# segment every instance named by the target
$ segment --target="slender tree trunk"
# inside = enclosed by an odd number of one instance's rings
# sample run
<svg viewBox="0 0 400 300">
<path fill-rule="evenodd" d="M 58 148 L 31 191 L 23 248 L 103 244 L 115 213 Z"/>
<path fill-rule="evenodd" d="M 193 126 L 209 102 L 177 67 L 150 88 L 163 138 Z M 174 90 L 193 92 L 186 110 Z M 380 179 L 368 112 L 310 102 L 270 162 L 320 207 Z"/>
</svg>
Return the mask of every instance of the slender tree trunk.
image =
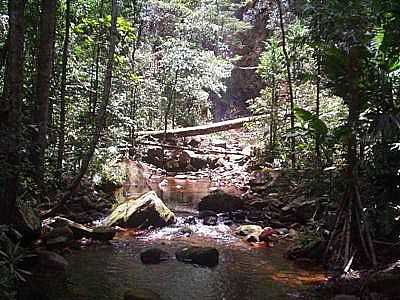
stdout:
<svg viewBox="0 0 400 300">
<path fill-rule="evenodd" d="M 66 111 L 66 99 L 65 101 L 66 93 L 67 67 L 68 63 L 68 51 L 70 38 L 71 14 L 70 10 L 71 8 L 71 0 L 66 0 L 65 28 L 65 32 L 63 48 L 62 64 L 61 85 L 60 111 L 59 130 L 59 142 L 58 146 L 57 167 L 60 177 L 62 174 L 63 165 L 65 146 L 65 133 Z"/>
<path fill-rule="evenodd" d="M 40 185 L 43 181 L 43 172 L 44 160 L 48 127 L 49 95 L 53 55 L 54 50 L 53 48 L 55 36 L 55 31 L 56 11 L 57 1 L 53 0 L 42 0 L 41 5 L 40 28 L 40 32 L 39 45 L 37 79 L 36 90 L 37 88 L 36 102 L 34 114 L 34 123 L 37 127 L 37 129 L 34 133 L 33 137 L 32 162 L 35 168 L 35 177 Z"/>
<path fill-rule="evenodd" d="M 292 79 L 290 58 L 289 57 L 286 46 L 286 36 L 283 18 L 283 13 L 282 4 L 280 0 L 276 0 L 277 6 L 278 6 L 279 16 L 280 27 L 282 36 L 282 49 L 285 59 L 285 63 L 286 67 L 288 84 L 289 88 L 290 112 L 290 127 L 293 132 L 295 126 L 294 105 L 294 99 Z M 291 140 L 290 144 L 291 150 L 291 160 L 293 169 L 296 165 L 295 144 L 295 137 L 293 136 L 289 139 Z"/>
<path fill-rule="evenodd" d="M 0 100 L 0 132 L 2 141 L 0 147 L 0 224 L 10 224 L 15 221 L 19 171 L 20 167 L 20 161 L 19 152 L 21 129 L 21 110 L 23 94 L 23 77 L 24 55 L 24 38 L 25 30 L 24 17 L 25 1 L 20 1 L 8 0 L 9 23 L 8 44 L 8 53 L 6 63 L 6 69 L 3 96 Z"/>
<path fill-rule="evenodd" d="M 321 74 L 321 55 L 319 47 L 316 54 L 317 56 L 317 69 L 316 90 L 316 117 L 319 118 L 320 116 L 320 94 Z M 315 147 L 316 154 L 317 166 L 319 166 L 321 162 L 321 150 L 320 148 L 321 138 L 319 134 L 316 134 Z"/>
<path fill-rule="evenodd" d="M 109 103 L 111 91 L 113 69 L 114 59 L 114 55 L 117 42 L 117 30 L 116 25 L 118 13 L 118 4 L 117 0 L 112 0 L 112 15 L 110 32 L 109 51 L 108 49 L 107 65 L 104 78 L 104 85 L 102 97 L 102 101 L 97 114 L 96 121 L 95 131 L 91 142 L 90 147 L 84 158 L 79 172 L 74 179 L 72 184 L 69 190 L 74 190 L 79 184 L 81 180 L 86 173 L 88 169 L 91 160 L 97 147 L 105 126 L 107 109 Z"/>
<path fill-rule="evenodd" d="M 95 72 L 95 77 L 93 87 L 92 87 L 94 91 L 91 108 L 90 107 L 91 112 L 92 120 L 95 120 L 96 116 L 96 111 L 98 99 L 99 79 L 100 58 L 101 53 L 100 44 L 96 45 L 96 49 Z"/>
<path fill-rule="evenodd" d="M 164 117 L 164 131 L 166 134 L 168 127 L 168 119 L 173 101 L 174 97 L 174 93 L 176 86 L 178 78 L 179 70 L 179 68 L 178 68 L 175 73 L 174 83 L 173 84 L 170 89 L 171 89 L 169 94 L 167 106 Z"/>
<path fill-rule="evenodd" d="M 316 73 L 316 117 L 319 118 L 320 116 L 320 104 L 321 76 L 321 44 L 320 46 L 321 40 L 321 23 L 320 16 L 318 16 L 316 20 L 316 26 L 318 31 L 317 42 L 317 46 L 315 50 L 317 67 Z M 319 167 L 321 163 L 321 138 L 319 134 L 316 134 L 315 147 L 316 157 L 316 161 L 317 167 Z M 322 3 L 318 4 L 322 5 Z"/>
<path fill-rule="evenodd" d="M 270 149 L 272 156 L 272 158 L 274 158 L 275 144 L 275 125 L 276 119 L 275 121 L 276 93 L 276 81 L 275 76 L 273 76 L 272 81 L 272 87 L 271 104 L 271 108 L 270 119 L 271 117 L 270 124 L 270 142 L 269 140 L 270 145 Z"/>
</svg>

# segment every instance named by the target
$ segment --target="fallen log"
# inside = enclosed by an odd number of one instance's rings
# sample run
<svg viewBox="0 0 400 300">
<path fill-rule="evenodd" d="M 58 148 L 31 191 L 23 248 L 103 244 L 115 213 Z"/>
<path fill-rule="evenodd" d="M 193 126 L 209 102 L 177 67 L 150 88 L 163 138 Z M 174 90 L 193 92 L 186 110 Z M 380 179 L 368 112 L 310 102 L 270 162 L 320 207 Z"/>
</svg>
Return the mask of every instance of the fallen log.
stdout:
<svg viewBox="0 0 400 300">
<path fill-rule="evenodd" d="M 134 134 L 140 136 L 150 136 L 158 138 L 167 137 L 167 138 L 174 137 L 185 137 L 192 136 L 209 134 L 222 131 L 226 131 L 228 130 L 242 128 L 244 124 L 248 122 L 257 121 L 263 119 L 266 115 L 260 115 L 256 116 L 246 117 L 225 121 L 209 124 L 198 126 L 182 128 L 175 129 L 171 129 L 166 131 L 162 130 L 156 131 L 139 131 Z"/>
</svg>

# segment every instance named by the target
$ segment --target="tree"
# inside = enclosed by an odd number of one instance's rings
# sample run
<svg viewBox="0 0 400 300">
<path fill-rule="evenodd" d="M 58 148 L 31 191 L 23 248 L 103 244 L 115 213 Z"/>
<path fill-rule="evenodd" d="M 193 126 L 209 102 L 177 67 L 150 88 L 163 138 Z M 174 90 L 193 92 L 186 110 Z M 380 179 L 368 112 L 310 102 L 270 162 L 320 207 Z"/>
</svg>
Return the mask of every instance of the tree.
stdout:
<svg viewBox="0 0 400 300">
<path fill-rule="evenodd" d="M 55 28 L 56 17 L 57 1 L 53 0 L 41 0 L 40 31 L 38 50 L 37 82 L 36 87 L 36 99 L 35 108 L 33 116 L 34 124 L 36 128 L 33 135 L 32 155 L 31 153 L 32 162 L 35 168 L 35 175 L 36 179 L 39 184 L 43 184 L 43 174 L 44 160 L 47 141 L 49 105 L 49 100 L 50 82 L 52 74 L 52 68 L 54 56 L 54 50 Z"/>
<path fill-rule="evenodd" d="M 66 105 L 65 101 L 66 93 L 67 68 L 68 62 L 68 51 L 70 39 L 71 13 L 71 0 L 66 0 L 65 25 L 65 32 L 63 48 L 62 61 L 61 88 L 60 104 L 59 137 L 58 151 L 57 162 L 57 170 L 59 175 L 63 174 L 62 173 L 63 161 L 64 157 L 65 145 L 65 133 Z"/>
<path fill-rule="evenodd" d="M 18 1 L 8 0 L 9 23 L 8 44 L 8 52 L 6 64 L 6 71 L 3 95 L 1 99 L 0 118 L 0 133 L 2 137 L 2 142 L 0 146 L 0 223 L 9 224 L 15 222 L 16 209 L 20 164 L 20 142 L 22 124 L 21 123 L 21 109 L 23 94 L 23 81 L 24 77 L 23 73 L 24 59 L 24 38 L 25 28 L 24 17 L 25 1 Z"/>
<path fill-rule="evenodd" d="M 104 80 L 104 85 L 103 89 L 102 100 L 96 119 L 96 123 L 95 130 L 89 149 L 82 163 L 81 169 L 77 175 L 74 179 L 72 184 L 70 188 L 73 190 L 77 187 L 83 177 L 86 173 L 95 151 L 103 132 L 105 125 L 106 119 L 107 109 L 110 99 L 111 92 L 113 71 L 115 50 L 117 42 L 117 28 L 118 6 L 117 0 L 112 0 L 112 11 L 110 33 L 109 43 L 109 47 L 107 59 L 107 66 L 105 71 Z"/>
<path fill-rule="evenodd" d="M 294 104 L 294 98 L 292 78 L 291 69 L 291 64 L 286 44 L 286 36 L 283 15 L 283 11 L 282 4 L 280 0 L 276 0 L 278 8 L 279 18 L 279 25 L 281 30 L 282 48 L 283 53 L 285 58 L 285 63 L 287 75 L 287 82 L 289 89 L 290 113 L 290 127 L 292 132 L 291 141 L 291 159 L 292 167 L 295 168 L 296 164 L 296 159 L 295 148 L 296 142 L 293 133 L 295 125 Z"/>
</svg>

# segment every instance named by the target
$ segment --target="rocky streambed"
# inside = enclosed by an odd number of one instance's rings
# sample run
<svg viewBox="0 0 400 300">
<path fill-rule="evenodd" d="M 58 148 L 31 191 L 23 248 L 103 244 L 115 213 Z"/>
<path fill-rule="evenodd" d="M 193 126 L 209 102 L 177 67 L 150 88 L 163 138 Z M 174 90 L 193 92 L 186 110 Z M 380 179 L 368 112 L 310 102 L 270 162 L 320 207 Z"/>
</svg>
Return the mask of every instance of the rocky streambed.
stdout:
<svg viewBox="0 0 400 300">
<path fill-rule="evenodd" d="M 207 210 L 198 211 L 200 200 L 210 193 L 211 181 L 206 186 L 204 180 L 199 180 L 198 190 L 196 180 L 186 180 L 186 185 L 182 182 L 177 194 L 175 181 L 164 178 L 170 183 L 163 186 L 163 201 L 167 207 L 171 207 L 175 216 L 175 222 L 161 228 L 125 229 L 118 232 L 110 244 L 94 244 L 84 250 L 74 251 L 65 256 L 69 263 L 67 270 L 67 288 L 61 293 L 54 292 L 54 299 L 89 299 L 103 300 L 137 299 L 135 295 L 144 293 L 149 299 L 300 299 L 302 288 L 325 280 L 325 273 L 320 269 L 306 269 L 282 257 L 289 243 L 284 239 L 271 245 L 267 243 L 249 243 L 244 237 L 263 227 L 250 228 L 242 227 L 233 222 L 229 212 L 211 212 Z M 244 233 L 239 234 L 241 230 L 250 230 Z M 199 249 L 206 254 L 199 254 Z"/>
</svg>

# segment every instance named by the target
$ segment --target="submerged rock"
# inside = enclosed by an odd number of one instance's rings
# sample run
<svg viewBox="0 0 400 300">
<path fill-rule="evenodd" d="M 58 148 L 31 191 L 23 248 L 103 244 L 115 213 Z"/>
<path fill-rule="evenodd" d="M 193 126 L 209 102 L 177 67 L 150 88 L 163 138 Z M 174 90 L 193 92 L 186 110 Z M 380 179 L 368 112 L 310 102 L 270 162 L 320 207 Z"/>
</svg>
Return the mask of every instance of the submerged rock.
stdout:
<svg viewBox="0 0 400 300">
<path fill-rule="evenodd" d="M 58 271 L 65 272 L 68 266 L 68 263 L 65 258 L 58 254 L 54 252 L 41 250 L 37 250 L 35 254 L 36 255 L 34 258 L 40 266 L 40 268 L 42 268 L 48 270 Z"/>
<path fill-rule="evenodd" d="M 209 195 L 201 199 L 198 207 L 200 211 L 209 210 L 217 212 L 224 212 L 236 210 L 243 208 L 244 201 L 240 198 L 233 195 L 228 194 L 220 190 L 218 190 L 213 192 Z"/>
<path fill-rule="evenodd" d="M 151 191 L 141 196 L 140 198 L 128 201 L 120 205 L 105 219 L 104 223 L 108 226 L 113 226 L 117 225 L 123 227 L 136 227 L 146 228 L 150 226 L 160 227 L 168 225 L 175 221 L 175 216 L 173 212 L 169 210 L 155 192 Z"/>
<path fill-rule="evenodd" d="M 135 289 L 133 290 L 129 290 L 124 293 L 124 300 L 161 300 L 160 296 L 154 292 L 150 290 L 146 289 Z"/>
<path fill-rule="evenodd" d="M 167 253 L 167 252 L 157 248 L 150 248 L 145 250 L 139 255 L 143 264 L 157 264 L 163 261 L 167 261 L 169 258 L 169 253 Z"/>
<path fill-rule="evenodd" d="M 186 247 L 179 250 L 175 253 L 177 260 L 182 262 L 196 264 L 201 266 L 205 266 L 212 267 L 217 265 L 219 261 L 219 253 L 216 248 L 206 247 L 194 247 Z"/>
</svg>

